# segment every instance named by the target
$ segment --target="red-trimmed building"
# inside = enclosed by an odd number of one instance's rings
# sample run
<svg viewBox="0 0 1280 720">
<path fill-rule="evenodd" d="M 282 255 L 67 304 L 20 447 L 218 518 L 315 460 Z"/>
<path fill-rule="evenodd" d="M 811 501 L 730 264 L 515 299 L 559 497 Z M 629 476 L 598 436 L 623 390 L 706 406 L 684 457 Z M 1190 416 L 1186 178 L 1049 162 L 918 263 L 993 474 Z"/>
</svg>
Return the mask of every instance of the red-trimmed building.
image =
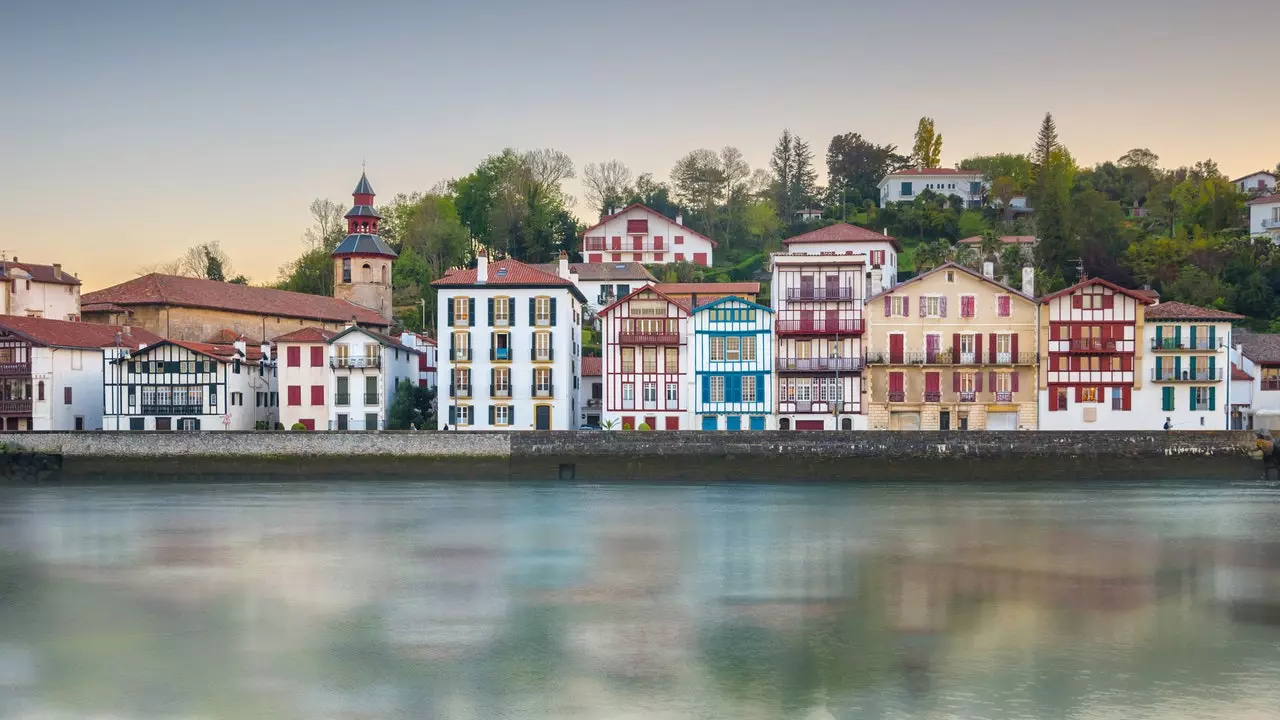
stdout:
<svg viewBox="0 0 1280 720">
<path fill-rule="evenodd" d="M 688 345 L 691 308 L 684 302 L 666 295 L 652 287 L 643 287 L 634 291 L 598 312 L 602 322 L 603 423 L 616 423 L 619 429 L 638 429 L 642 423 L 654 430 L 689 430 L 692 383 L 693 376 Z"/>
<path fill-rule="evenodd" d="M 1134 395 L 1143 388 L 1143 331 L 1146 307 L 1154 302 L 1150 297 L 1094 277 L 1040 299 L 1040 381 L 1039 428 L 1045 430 L 1122 430 L 1159 428 L 1145 412 L 1135 412 Z"/>
<path fill-rule="evenodd" d="M 671 219 L 641 204 L 634 204 L 603 217 L 598 224 L 584 231 L 581 252 L 582 257 L 586 263 L 611 263 L 634 262 L 653 264 L 687 262 L 711 267 L 716 241 L 683 225 L 681 216 Z"/>
</svg>

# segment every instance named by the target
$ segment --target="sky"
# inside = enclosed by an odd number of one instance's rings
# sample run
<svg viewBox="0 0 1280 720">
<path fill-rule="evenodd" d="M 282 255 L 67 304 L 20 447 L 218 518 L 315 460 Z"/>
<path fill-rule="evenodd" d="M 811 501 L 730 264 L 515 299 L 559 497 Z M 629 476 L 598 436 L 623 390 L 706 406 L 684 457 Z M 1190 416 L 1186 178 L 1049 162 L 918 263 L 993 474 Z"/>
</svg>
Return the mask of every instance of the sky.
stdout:
<svg viewBox="0 0 1280 720">
<path fill-rule="evenodd" d="M 347 205 L 364 161 L 380 202 L 469 173 L 483 157 L 506 148 L 560 148 L 581 166 L 614 158 L 662 180 L 690 149 L 737 146 L 753 168 L 763 166 L 781 130 L 787 127 L 810 143 L 821 166 L 830 137 L 847 131 L 909 150 L 918 118 L 930 115 L 943 135 L 944 166 L 978 153 L 1028 151 L 1045 111 L 1054 113 L 1061 140 L 1083 165 L 1114 159 L 1132 147 L 1150 147 L 1170 167 L 1212 158 L 1232 177 L 1280 163 L 1280 94 L 1274 81 L 1280 56 L 1280 1 L 1113 0 L 868 3 L 855 0 L 581 2 L 577 0 L 440 2 L 299 0 L 191 2 L 164 0 L 0 0 L 0 88 L 0 214 L 0 252 L 31 262 L 60 262 L 91 290 L 126 280 L 198 243 L 220 241 L 235 269 L 259 284 L 276 280 L 280 266 L 301 253 L 310 200 L 321 196 Z M 580 201 L 574 210 L 584 221 L 591 212 Z M 581 198 L 576 179 L 565 189 Z"/>
</svg>

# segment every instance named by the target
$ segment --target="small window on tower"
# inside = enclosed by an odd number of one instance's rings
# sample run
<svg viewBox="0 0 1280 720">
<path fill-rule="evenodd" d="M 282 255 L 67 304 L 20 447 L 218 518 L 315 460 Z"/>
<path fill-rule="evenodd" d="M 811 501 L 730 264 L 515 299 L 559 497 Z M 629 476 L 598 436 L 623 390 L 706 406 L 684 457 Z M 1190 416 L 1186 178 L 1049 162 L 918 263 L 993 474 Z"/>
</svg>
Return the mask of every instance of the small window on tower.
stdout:
<svg viewBox="0 0 1280 720">
<path fill-rule="evenodd" d="M 351 282 L 351 258 L 343 258 L 342 263 L 342 282 L 347 283 Z"/>
</svg>

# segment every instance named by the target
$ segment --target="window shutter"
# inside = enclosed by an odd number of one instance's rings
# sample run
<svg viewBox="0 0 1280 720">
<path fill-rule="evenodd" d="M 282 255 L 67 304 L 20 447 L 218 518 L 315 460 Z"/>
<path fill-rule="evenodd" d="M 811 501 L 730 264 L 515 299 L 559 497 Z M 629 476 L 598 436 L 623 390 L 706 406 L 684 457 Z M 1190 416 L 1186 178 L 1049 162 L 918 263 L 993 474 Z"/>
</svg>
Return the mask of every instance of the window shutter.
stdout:
<svg viewBox="0 0 1280 720">
<path fill-rule="evenodd" d="M 926 305 L 925 298 L 922 296 L 920 300 L 918 313 L 921 318 L 926 317 Z"/>
<path fill-rule="evenodd" d="M 988 376 L 988 386 L 990 391 L 995 392 L 997 387 L 998 387 L 996 379 L 996 371 L 989 371 Z"/>
<path fill-rule="evenodd" d="M 981 393 L 983 390 L 983 376 L 981 372 L 974 373 L 974 380 L 975 384 L 974 388 L 976 393 Z"/>
<path fill-rule="evenodd" d="M 491 396 L 496 390 L 496 370 L 491 367 L 490 374 L 490 386 Z"/>
<path fill-rule="evenodd" d="M 448 425 L 456 425 L 456 406 L 450 405 L 448 409 Z"/>
<path fill-rule="evenodd" d="M 886 295 L 883 299 L 884 303 L 884 317 L 891 317 L 891 296 Z"/>
<path fill-rule="evenodd" d="M 1175 377 L 1180 378 L 1182 373 L 1181 357 L 1175 357 Z"/>
<path fill-rule="evenodd" d="M 1019 351 L 1018 344 L 1018 334 L 1016 333 L 1011 334 L 1010 346 L 1011 358 L 1014 363 L 1018 363 L 1018 355 Z"/>
<path fill-rule="evenodd" d="M 516 309 L 518 305 L 515 298 L 513 297 L 508 299 L 508 313 L 509 317 L 508 322 L 509 326 L 514 327 L 517 323 L 517 313 Z"/>
<path fill-rule="evenodd" d="M 953 352 L 952 363 L 958 365 L 960 357 L 960 335 L 954 332 L 953 336 L 952 349 Z"/>
<path fill-rule="evenodd" d="M 488 405 L 488 424 L 493 427 L 495 420 L 495 407 L 492 405 Z"/>
<path fill-rule="evenodd" d="M 1157 324 L 1156 329 L 1156 341 L 1157 347 L 1162 343 L 1163 337 L 1163 326 Z"/>
<path fill-rule="evenodd" d="M 1209 356 L 1208 361 L 1208 378 L 1210 382 L 1216 381 L 1215 373 L 1216 369 L 1216 358 L 1213 356 Z"/>
<path fill-rule="evenodd" d="M 468 323 L 471 327 L 475 325 L 475 298 L 471 296 L 468 300 Z"/>
<path fill-rule="evenodd" d="M 508 414 L 508 425 L 515 426 L 516 422 L 516 418 L 515 414 L 516 406 L 513 404 L 508 406 L 507 410 Z"/>
<path fill-rule="evenodd" d="M 1016 371 L 1011 374 L 1011 392 L 1016 393 L 1019 391 L 1019 379 L 1020 373 Z"/>
<path fill-rule="evenodd" d="M 1197 371 L 1196 360 L 1196 356 L 1189 357 L 1189 365 L 1190 375 L 1193 380 L 1196 376 Z"/>
<path fill-rule="evenodd" d="M 1077 385 L 1074 389 L 1075 389 L 1075 402 L 1080 404 L 1083 400 L 1083 396 L 1082 387 Z"/>
<path fill-rule="evenodd" d="M 1209 349 L 1216 349 L 1217 345 L 1216 340 L 1216 327 L 1210 324 L 1208 333 L 1209 343 Z"/>
<path fill-rule="evenodd" d="M 1189 409 L 1195 410 L 1196 391 L 1196 387 L 1188 387 L 1190 402 Z"/>
<path fill-rule="evenodd" d="M 980 333 L 975 335 L 974 340 L 974 358 L 975 364 L 981 364 L 983 359 L 982 356 L 982 343 L 983 337 Z"/>
<path fill-rule="evenodd" d="M 554 327 L 557 323 L 557 298 L 552 297 L 550 300 L 550 325 Z"/>
<path fill-rule="evenodd" d="M 535 323 L 536 313 L 535 298 L 529 298 L 529 321 L 532 327 Z"/>
<path fill-rule="evenodd" d="M 903 295 L 902 300 L 903 317 L 910 317 L 909 302 L 909 297 Z"/>
<path fill-rule="evenodd" d="M 1175 345 L 1181 348 L 1181 326 L 1179 325 L 1174 327 L 1175 337 Z"/>
<path fill-rule="evenodd" d="M 991 333 L 988 335 L 989 343 L 989 347 L 988 362 L 994 362 L 997 354 L 997 333 Z"/>
<path fill-rule="evenodd" d="M 947 296 L 942 296 L 939 301 L 940 317 L 945 318 L 947 317 Z"/>
<path fill-rule="evenodd" d="M 1209 389 L 1209 410 L 1212 411 L 1216 410 L 1216 387 L 1212 386 Z"/>
<path fill-rule="evenodd" d="M 960 382 L 960 373 L 956 372 L 952 372 L 953 382 L 953 392 L 960 392 L 961 383 Z"/>
<path fill-rule="evenodd" d="M 1049 386 L 1049 409 L 1051 412 L 1060 410 L 1059 401 L 1059 397 L 1056 386 Z"/>
<path fill-rule="evenodd" d="M 1127 385 L 1122 387 L 1122 409 L 1128 411 L 1132 409 L 1132 387 Z"/>
<path fill-rule="evenodd" d="M 702 403 L 710 403 L 710 375 L 702 375 Z"/>
<path fill-rule="evenodd" d="M 493 327 L 494 323 L 495 301 L 494 298 L 488 298 L 487 302 L 488 312 L 488 323 L 490 327 Z"/>
<path fill-rule="evenodd" d="M 1082 309 L 1082 297 L 1079 293 L 1072 296 L 1072 307 L 1076 309 Z"/>
<path fill-rule="evenodd" d="M 1158 356 L 1156 358 L 1156 379 L 1162 378 L 1163 374 L 1163 358 Z"/>
<path fill-rule="evenodd" d="M 452 297 L 441 298 L 445 303 L 447 307 L 447 326 L 453 326 L 455 321 L 454 310 L 454 303 Z"/>
<path fill-rule="evenodd" d="M 490 339 L 489 358 L 491 362 L 496 359 L 495 333 L 491 331 L 490 335 Z"/>
</svg>

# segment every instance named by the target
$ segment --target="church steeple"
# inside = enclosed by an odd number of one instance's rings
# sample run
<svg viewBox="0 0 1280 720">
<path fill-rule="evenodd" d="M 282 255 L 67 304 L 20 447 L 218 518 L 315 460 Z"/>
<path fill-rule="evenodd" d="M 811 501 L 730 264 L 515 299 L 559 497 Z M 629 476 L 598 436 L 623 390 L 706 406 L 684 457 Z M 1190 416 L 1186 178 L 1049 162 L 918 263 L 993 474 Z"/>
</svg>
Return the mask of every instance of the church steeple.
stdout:
<svg viewBox="0 0 1280 720">
<path fill-rule="evenodd" d="M 380 216 L 373 205 L 375 194 L 364 172 L 353 193 L 354 205 L 345 216 L 348 222 L 348 234 L 331 253 L 334 263 L 334 296 L 377 310 L 389 321 L 392 317 L 392 290 L 391 267 L 397 254 L 378 234 Z"/>
<path fill-rule="evenodd" d="M 344 216 L 348 221 L 348 234 L 368 234 L 377 235 L 379 222 L 381 217 L 373 206 L 375 194 L 364 172 L 363 171 L 361 177 L 353 193 L 354 202 L 352 209 Z"/>
</svg>

